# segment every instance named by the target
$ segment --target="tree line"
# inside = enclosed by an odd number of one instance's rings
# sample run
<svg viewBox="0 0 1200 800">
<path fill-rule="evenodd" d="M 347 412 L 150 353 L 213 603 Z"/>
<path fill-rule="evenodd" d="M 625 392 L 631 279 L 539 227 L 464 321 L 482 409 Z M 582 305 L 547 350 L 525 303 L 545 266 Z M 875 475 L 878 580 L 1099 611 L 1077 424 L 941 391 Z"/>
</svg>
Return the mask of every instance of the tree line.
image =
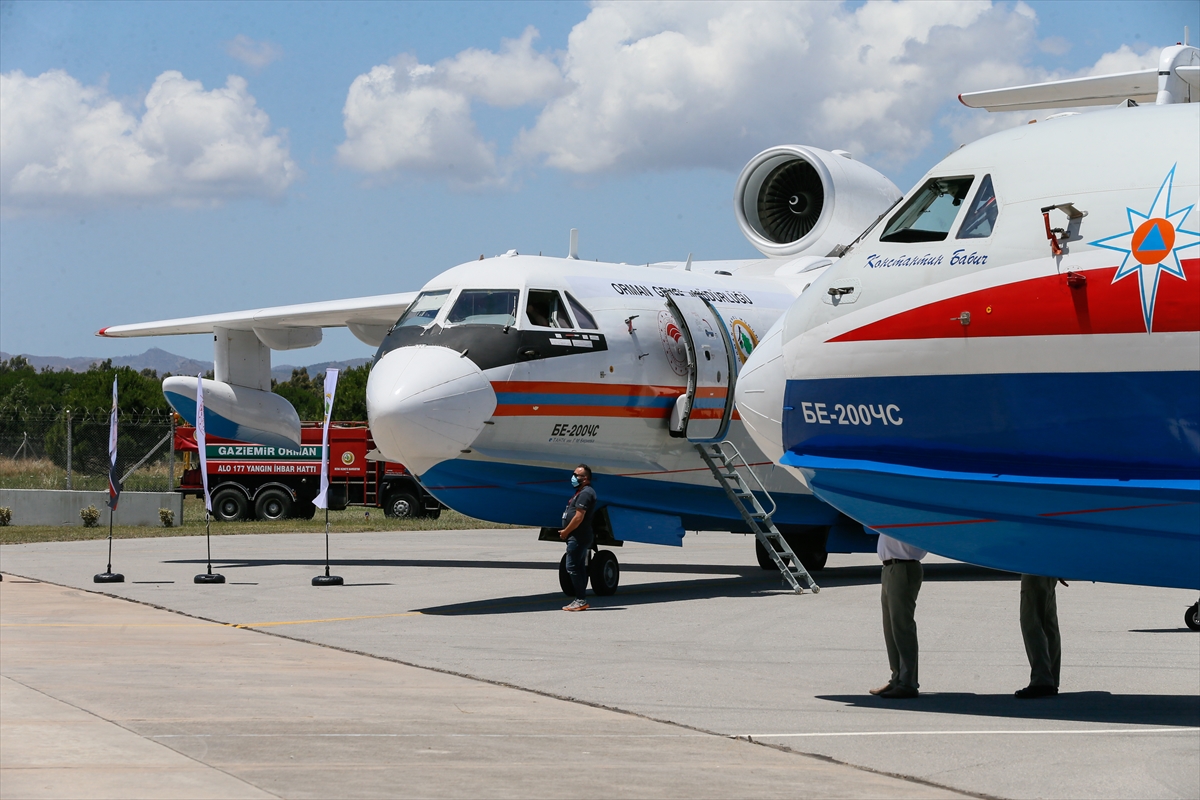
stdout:
<svg viewBox="0 0 1200 800">
<path fill-rule="evenodd" d="M 114 367 L 110 359 L 94 364 L 85 372 L 44 368 L 38 372 L 23 356 L 0 360 L 0 415 L 10 416 L 40 410 L 44 414 L 60 413 L 68 409 L 77 414 L 105 415 L 110 409 L 113 378 L 118 380 L 119 404 L 123 414 L 167 413 L 171 410 L 161 390 L 162 381 L 169 373 L 160 377 L 154 369 L 137 370 L 128 367 Z M 302 420 L 321 420 L 323 416 L 323 395 L 324 373 L 310 376 L 306 367 L 293 370 L 291 378 L 285 381 L 271 380 L 272 390 L 292 403 Z M 365 391 L 370 364 L 344 369 L 340 374 L 332 417 L 340 421 L 366 421 Z"/>
</svg>

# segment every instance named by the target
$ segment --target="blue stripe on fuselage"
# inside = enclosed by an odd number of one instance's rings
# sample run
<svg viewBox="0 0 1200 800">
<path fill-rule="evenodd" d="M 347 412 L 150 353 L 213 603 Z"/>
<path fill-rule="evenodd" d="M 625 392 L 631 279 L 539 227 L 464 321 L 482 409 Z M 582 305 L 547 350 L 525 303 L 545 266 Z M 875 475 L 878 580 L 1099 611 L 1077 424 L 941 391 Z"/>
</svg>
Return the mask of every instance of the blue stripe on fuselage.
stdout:
<svg viewBox="0 0 1200 800">
<path fill-rule="evenodd" d="M 1001 374 L 845 378 L 787 381 L 783 427 L 784 449 L 796 456 L 814 456 L 884 462 L 938 470 L 1051 477 L 1175 480 L 1200 479 L 1200 372 L 1180 372 Z"/>
</svg>

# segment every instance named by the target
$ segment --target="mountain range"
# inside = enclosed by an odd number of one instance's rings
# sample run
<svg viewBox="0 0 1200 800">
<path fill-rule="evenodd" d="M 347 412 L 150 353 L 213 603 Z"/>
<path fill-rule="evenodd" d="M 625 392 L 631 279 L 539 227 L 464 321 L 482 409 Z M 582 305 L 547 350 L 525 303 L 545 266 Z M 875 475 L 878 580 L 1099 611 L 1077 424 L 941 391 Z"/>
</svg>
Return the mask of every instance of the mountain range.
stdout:
<svg viewBox="0 0 1200 800">
<path fill-rule="evenodd" d="M 110 358 L 114 366 L 127 366 L 139 371 L 146 369 L 154 370 L 161 376 L 169 373 L 173 375 L 193 375 L 213 370 L 213 362 L 191 359 L 157 348 L 151 348 L 141 354 L 115 357 Z M 95 357 L 63 357 L 20 354 L 36 369 L 68 370 L 75 372 L 82 372 L 106 359 Z M 359 358 L 342 361 L 329 361 L 306 365 L 310 377 L 322 374 L 329 368 L 346 369 L 368 363 L 371 359 Z M 272 377 L 282 382 L 291 378 L 292 370 L 300 367 L 292 365 L 272 365 Z M 0 350 L 0 360 L 9 360 L 13 355 Z"/>
</svg>

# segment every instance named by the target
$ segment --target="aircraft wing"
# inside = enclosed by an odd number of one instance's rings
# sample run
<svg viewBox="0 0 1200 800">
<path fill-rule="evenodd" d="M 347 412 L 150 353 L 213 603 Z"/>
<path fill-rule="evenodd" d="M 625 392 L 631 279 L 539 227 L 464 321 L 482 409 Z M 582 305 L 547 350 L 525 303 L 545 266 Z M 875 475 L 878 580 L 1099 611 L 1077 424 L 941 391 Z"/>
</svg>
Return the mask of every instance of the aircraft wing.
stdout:
<svg viewBox="0 0 1200 800">
<path fill-rule="evenodd" d="M 369 345 L 378 346 L 389 329 L 417 296 L 417 292 L 402 293 L 308 303 L 105 327 L 96 335 L 113 338 L 212 333 L 215 328 L 254 331 L 266 339 L 284 338 L 307 331 L 318 333 L 321 327 L 348 327 L 357 338 Z"/>
<path fill-rule="evenodd" d="M 972 108 L 983 108 L 991 112 L 1042 109 L 1115 104 L 1122 100 L 1131 99 L 1139 103 L 1154 103 L 1158 90 L 1158 71 L 1154 69 L 1089 77 L 960 94 L 959 99 L 965 105 Z"/>
</svg>

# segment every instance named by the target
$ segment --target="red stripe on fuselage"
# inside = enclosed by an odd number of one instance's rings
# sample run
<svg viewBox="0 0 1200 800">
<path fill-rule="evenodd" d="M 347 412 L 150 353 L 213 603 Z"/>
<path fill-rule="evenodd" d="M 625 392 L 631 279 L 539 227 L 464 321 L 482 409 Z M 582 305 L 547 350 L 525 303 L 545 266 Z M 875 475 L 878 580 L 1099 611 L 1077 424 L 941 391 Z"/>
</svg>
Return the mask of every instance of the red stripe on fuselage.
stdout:
<svg viewBox="0 0 1200 800">
<path fill-rule="evenodd" d="M 1087 280 L 1073 279 L 1070 285 L 1067 272 L 984 289 L 905 311 L 832 338 L 830 342 L 868 341 L 875 340 L 997 337 L 1018 336 L 1146 333 L 1137 275 L 1130 275 L 1113 284 L 1117 266 L 1078 273 Z M 1160 274 L 1153 321 L 1153 332 L 1200 331 L 1200 259 L 1182 260 L 1186 281 L 1164 271 Z M 959 322 L 963 311 L 970 313 L 969 326 Z"/>
</svg>

